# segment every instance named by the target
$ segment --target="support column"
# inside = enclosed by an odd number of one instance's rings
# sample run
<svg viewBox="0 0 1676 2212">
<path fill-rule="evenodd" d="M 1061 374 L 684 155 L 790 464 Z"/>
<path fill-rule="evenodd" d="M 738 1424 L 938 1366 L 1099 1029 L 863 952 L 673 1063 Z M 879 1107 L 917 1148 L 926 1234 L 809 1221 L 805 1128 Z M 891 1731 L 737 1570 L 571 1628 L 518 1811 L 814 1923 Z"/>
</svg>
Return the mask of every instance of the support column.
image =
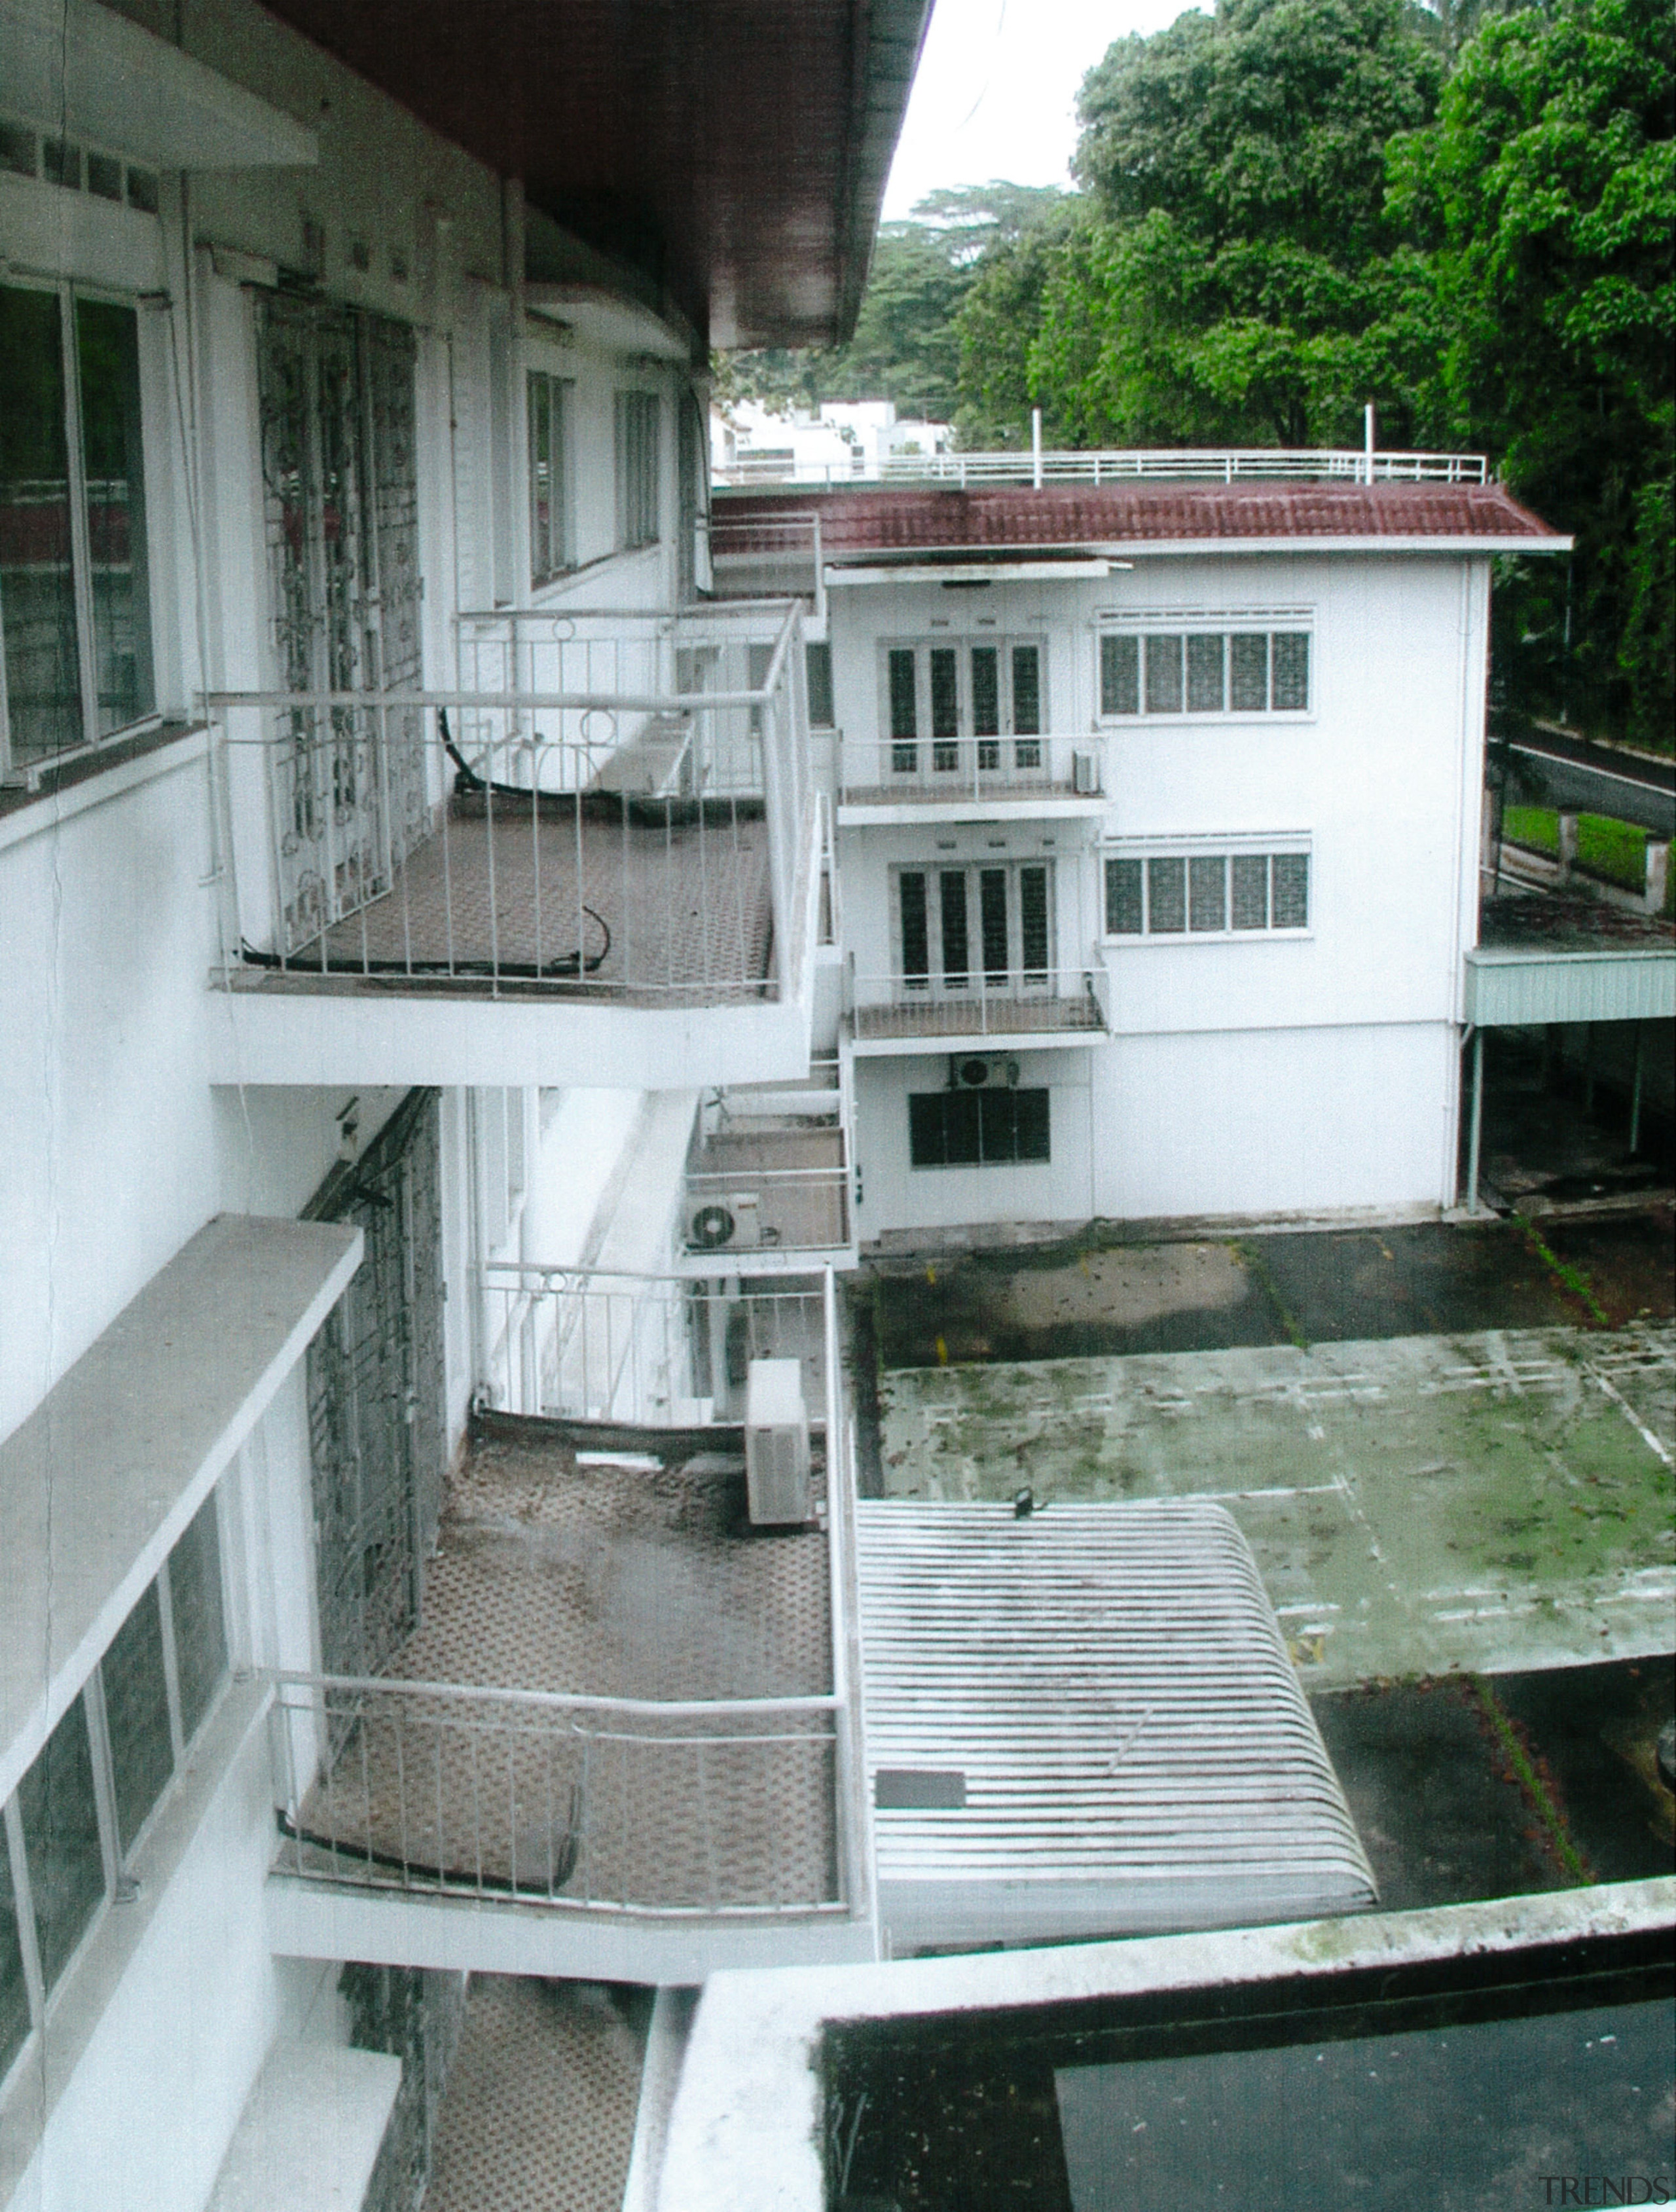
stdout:
<svg viewBox="0 0 1676 2212">
<path fill-rule="evenodd" d="M 1643 1087 L 1644 1028 L 1638 1021 L 1636 1024 L 1629 1134 L 1629 1150 L 1632 1157 L 1638 1149 Z"/>
<path fill-rule="evenodd" d="M 1484 1042 L 1485 1034 L 1483 1027 L 1475 1030 L 1473 1042 L 1473 1080 L 1468 1152 L 1466 1212 L 1475 1217 L 1480 1211 L 1479 1194 L 1481 1139 Z"/>
</svg>

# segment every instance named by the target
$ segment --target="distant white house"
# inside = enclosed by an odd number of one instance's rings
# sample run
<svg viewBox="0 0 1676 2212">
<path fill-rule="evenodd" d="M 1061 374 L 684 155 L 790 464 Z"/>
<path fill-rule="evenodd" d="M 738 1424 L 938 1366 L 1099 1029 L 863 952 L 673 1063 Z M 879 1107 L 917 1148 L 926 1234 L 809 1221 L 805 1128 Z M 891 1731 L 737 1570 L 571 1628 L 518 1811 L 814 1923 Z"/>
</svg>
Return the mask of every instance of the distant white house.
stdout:
<svg viewBox="0 0 1676 2212">
<path fill-rule="evenodd" d="M 710 422 L 712 464 L 716 481 L 725 483 L 812 483 L 876 480 L 886 473 L 887 464 L 947 453 L 952 434 L 950 425 L 914 418 L 899 419 L 894 401 L 826 402 L 816 414 L 802 409 L 778 414 L 757 402 L 745 401 L 712 409 Z"/>
</svg>

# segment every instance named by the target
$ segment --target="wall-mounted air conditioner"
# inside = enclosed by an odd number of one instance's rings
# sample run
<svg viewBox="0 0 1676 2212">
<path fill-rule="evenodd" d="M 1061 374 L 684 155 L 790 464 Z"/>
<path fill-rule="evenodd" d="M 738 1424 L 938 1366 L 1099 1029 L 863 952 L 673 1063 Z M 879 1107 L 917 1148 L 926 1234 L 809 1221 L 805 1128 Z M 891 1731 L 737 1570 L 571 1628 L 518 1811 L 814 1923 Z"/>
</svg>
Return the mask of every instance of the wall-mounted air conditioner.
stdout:
<svg viewBox="0 0 1676 2212">
<path fill-rule="evenodd" d="M 1074 792 L 1080 795 L 1096 795 L 1100 789 L 1100 766 L 1098 754 L 1092 750 L 1077 750 L 1072 754 L 1072 781 Z"/>
<path fill-rule="evenodd" d="M 985 1054 L 954 1054 L 950 1059 L 949 1088 L 958 1091 L 1017 1087 L 1020 1077 L 1017 1060 L 1004 1055 Z"/>
<path fill-rule="evenodd" d="M 725 1202 L 713 1202 L 695 1209 L 689 1225 L 689 1246 L 699 1250 L 758 1249 L 762 1241 L 761 1222 L 761 1194 L 753 1192 L 729 1193 Z"/>
<path fill-rule="evenodd" d="M 806 1522 L 810 1514 L 810 1430 L 802 1390 L 801 1363 L 797 1359 L 759 1358 L 750 1360 L 747 1377 L 745 1445 L 749 1516 L 753 1525 L 782 1525 Z"/>
</svg>

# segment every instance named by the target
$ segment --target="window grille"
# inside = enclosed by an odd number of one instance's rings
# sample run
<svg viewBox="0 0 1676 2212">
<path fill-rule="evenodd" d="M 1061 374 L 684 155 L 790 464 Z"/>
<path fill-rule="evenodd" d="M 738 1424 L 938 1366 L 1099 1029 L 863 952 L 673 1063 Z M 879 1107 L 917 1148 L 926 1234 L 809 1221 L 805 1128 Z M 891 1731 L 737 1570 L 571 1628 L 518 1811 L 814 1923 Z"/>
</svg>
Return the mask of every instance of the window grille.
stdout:
<svg viewBox="0 0 1676 2212">
<path fill-rule="evenodd" d="M 1106 631 L 1099 641 L 1100 714 L 1108 720 L 1145 717 L 1201 717 L 1309 711 L 1310 698 L 1311 634 L 1307 631 Z"/>
<path fill-rule="evenodd" d="M 1300 931 L 1309 928 L 1310 856 L 1307 852 L 1239 853 L 1109 854 L 1105 862 L 1105 928 L 1109 937 L 1170 936 L 1235 937 L 1267 931 Z"/>
<path fill-rule="evenodd" d="M 537 587 L 561 575 L 574 565 L 570 518 L 570 384 L 544 372 L 531 371 L 527 380 L 529 500 L 531 585 Z"/>
</svg>

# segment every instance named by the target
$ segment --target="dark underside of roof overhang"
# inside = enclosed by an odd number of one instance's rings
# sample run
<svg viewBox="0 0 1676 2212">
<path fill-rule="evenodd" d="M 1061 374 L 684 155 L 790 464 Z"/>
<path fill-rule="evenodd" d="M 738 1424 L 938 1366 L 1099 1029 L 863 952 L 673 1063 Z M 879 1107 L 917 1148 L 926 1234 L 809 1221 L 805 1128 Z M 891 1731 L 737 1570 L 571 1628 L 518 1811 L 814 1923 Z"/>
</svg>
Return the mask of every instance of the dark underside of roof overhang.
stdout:
<svg viewBox="0 0 1676 2212">
<path fill-rule="evenodd" d="M 829 343 L 847 334 L 857 308 L 890 164 L 932 0 L 267 0 L 271 10 L 504 177 L 521 180 L 528 204 L 623 265 L 718 345 Z"/>
</svg>

